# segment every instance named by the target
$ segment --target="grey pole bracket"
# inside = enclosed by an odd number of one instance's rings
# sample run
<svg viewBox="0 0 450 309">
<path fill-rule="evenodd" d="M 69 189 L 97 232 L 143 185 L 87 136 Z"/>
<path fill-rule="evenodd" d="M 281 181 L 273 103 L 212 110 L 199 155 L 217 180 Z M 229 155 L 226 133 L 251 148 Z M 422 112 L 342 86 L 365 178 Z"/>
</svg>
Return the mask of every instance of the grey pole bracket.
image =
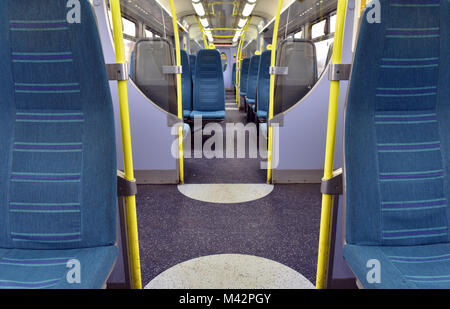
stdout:
<svg viewBox="0 0 450 309">
<path fill-rule="evenodd" d="M 329 74 L 328 76 L 330 81 L 334 81 L 349 80 L 351 71 L 351 64 L 330 64 Z"/>
<path fill-rule="evenodd" d="M 131 181 L 125 178 L 125 176 L 123 172 L 119 170 L 117 172 L 117 194 L 119 197 L 132 196 L 137 194 L 137 189 L 136 180 Z"/>
<path fill-rule="evenodd" d="M 329 179 L 326 180 L 322 179 L 321 188 L 321 193 L 325 194 L 334 195 L 338 195 L 343 194 L 343 183 L 342 168 L 339 169 L 333 172 L 333 176 Z"/>
<path fill-rule="evenodd" d="M 269 73 L 272 75 L 288 75 L 289 69 L 288 67 L 284 67 L 272 66 L 269 69 Z"/>
<path fill-rule="evenodd" d="M 268 120 L 269 125 L 273 126 L 274 125 L 278 126 L 279 127 L 283 127 L 284 125 L 284 114 L 282 113 L 275 115 L 272 119 Z"/>
<path fill-rule="evenodd" d="M 113 80 L 120 81 L 128 80 L 129 77 L 127 64 L 125 63 L 113 63 L 111 64 L 106 64 L 106 69 L 108 77 L 109 80 Z"/>
<path fill-rule="evenodd" d="M 182 74 L 182 66 L 164 66 L 162 67 L 163 71 L 163 74 Z"/>
</svg>

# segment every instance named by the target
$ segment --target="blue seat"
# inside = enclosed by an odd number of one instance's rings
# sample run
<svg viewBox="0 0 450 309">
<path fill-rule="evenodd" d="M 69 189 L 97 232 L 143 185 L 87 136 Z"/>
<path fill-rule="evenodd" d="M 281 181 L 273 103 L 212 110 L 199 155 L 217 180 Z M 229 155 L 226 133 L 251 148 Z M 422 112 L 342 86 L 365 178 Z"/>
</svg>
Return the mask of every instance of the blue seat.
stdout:
<svg viewBox="0 0 450 309">
<path fill-rule="evenodd" d="M 196 59 L 196 54 L 190 54 L 189 56 L 189 60 L 191 76 L 191 106 L 193 106 L 193 90 L 195 73 Z M 184 115 L 184 117 L 190 117 L 190 112 L 189 115 Z"/>
<path fill-rule="evenodd" d="M 232 75 L 231 78 L 233 86 L 236 87 L 236 63 L 233 63 L 232 71 Z"/>
<path fill-rule="evenodd" d="M 254 106 L 255 105 L 257 89 L 259 64 L 260 62 L 260 55 L 255 55 L 251 57 L 251 58 L 249 66 L 249 69 L 247 81 L 247 89 L 246 102 L 250 105 Z"/>
<path fill-rule="evenodd" d="M 365 288 L 450 288 L 449 178 L 450 146 L 450 71 L 450 1 L 427 1 L 417 5 L 412 1 L 404 1 L 394 6 L 392 1 L 380 0 L 382 23 L 368 23 L 368 9 L 363 15 L 354 61 L 345 116 L 345 158 L 346 244 L 344 248 L 344 258 Z M 367 273 L 372 269 L 381 271 L 381 282 L 377 283 Z M 374 260 L 379 260 L 379 269 L 372 268 Z"/>
<path fill-rule="evenodd" d="M 257 96 L 258 100 L 256 108 L 257 119 L 267 119 L 269 102 L 270 92 L 270 72 L 269 72 L 271 61 L 271 50 L 267 50 L 261 53 L 258 74 Z"/>
<path fill-rule="evenodd" d="M 82 23 L 69 24 L 65 20 L 67 14 L 66 1 L 46 0 L 28 1 L 3 1 L 0 5 L 0 18 L 3 22 L 0 31 L 0 66 L 2 70 L 0 77 L 0 181 L 0 288 L 101 288 L 111 272 L 117 255 L 116 232 L 117 191 L 114 118 L 109 86 L 95 18 L 88 1 L 80 1 Z M 69 260 L 79 260 L 81 283 L 70 283 L 67 279 L 70 274 L 69 270 L 76 270 L 77 261 Z"/>
<path fill-rule="evenodd" d="M 196 61 L 197 56 L 194 54 L 190 54 L 189 57 L 190 69 L 192 82 L 194 82 L 195 71 Z"/>
<path fill-rule="evenodd" d="M 209 49 L 202 49 L 197 54 L 194 83 L 193 110 L 191 114 L 191 118 L 201 115 L 204 119 L 225 119 L 225 90 L 221 59 L 220 54 L 217 50 Z"/>
<path fill-rule="evenodd" d="M 250 62 L 250 58 L 246 58 L 242 60 L 241 65 L 240 87 L 240 95 L 244 97 L 247 95 L 247 87 L 249 68 Z"/>
<path fill-rule="evenodd" d="M 130 55 L 129 66 L 129 76 L 132 77 L 133 75 L 133 63 L 134 51 L 133 49 Z"/>
<path fill-rule="evenodd" d="M 187 54 L 185 50 L 180 50 L 182 69 L 182 99 L 183 113 L 183 117 L 185 118 L 189 117 L 192 110 L 192 84 L 190 68 L 189 59 Z"/>
</svg>

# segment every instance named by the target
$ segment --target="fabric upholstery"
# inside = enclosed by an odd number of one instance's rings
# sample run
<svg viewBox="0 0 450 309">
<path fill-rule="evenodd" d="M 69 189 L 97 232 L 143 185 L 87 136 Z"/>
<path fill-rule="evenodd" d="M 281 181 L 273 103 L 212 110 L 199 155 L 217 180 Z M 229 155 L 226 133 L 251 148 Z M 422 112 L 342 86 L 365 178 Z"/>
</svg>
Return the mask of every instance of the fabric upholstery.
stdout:
<svg viewBox="0 0 450 309">
<path fill-rule="evenodd" d="M 219 115 L 219 118 L 224 118 L 225 108 L 225 93 L 224 80 L 221 61 L 220 54 L 217 50 L 209 49 L 203 49 L 197 52 L 197 56 L 195 73 L 194 94 L 193 111 L 190 117 L 204 113 L 205 117 L 208 115 Z"/>
<path fill-rule="evenodd" d="M 196 55 L 194 54 L 190 54 L 189 57 L 190 67 L 192 82 L 194 82 L 195 71 L 196 63 Z"/>
<path fill-rule="evenodd" d="M 232 83 L 235 87 L 236 83 L 236 63 L 233 63 L 232 72 L 231 81 L 232 79 Z"/>
<path fill-rule="evenodd" d="M 189 59 L 187 54 L 185 50 L 180 50 L 182 69 L 182 97 L 183 115 L 189 115 L 192 109 L 192 84 L 190 68 Z"/>
<path fill-rule="evenodd" d="M 416 256 L 450 253 L 448 244 L 450 235 L 448 231 L 449 210 L 450 114 L 449 96 L 450 64 L 450 0 L 396 1 L 381 0 L 382 23 L 367 23 L 367 10 L 363 17 L 355 56 L 345 116 L 346 240 L 348 244 L 344 250 L 344 257 L 361 280 L 362 272 L 358 269 L 366 267 L 363 259 L 379 255 L 386 272 L 400 272 L 401 276 L 437 276 L 450 276 L 450 265 L 445 263 L 434 268 L 433 264 L 417 264 L 401 267 L 392 261 L 389 255 Z M 450 281 L 440 280 L 439 287 L 443 284 L 450 288 Z M 417 287 L 422 287 L 424 283 L 414 281 Z"/>
<path fill-rule="evenodd" d="M 256 55 L 252 56 L 250 61 L 247 82 L 247 93 L 246 97 L 249 104 L 255 104 L 257 90 L 259 65 L 261 56 L 259 55 Z"/>
<path fill-rule="evenodd" d="M 111 268 L 116 253 L 116 162 L 115 133 L 112 103 L 99 36 L 91 6 L 87 0 L 81 1 L 81 23 L 67 23 L 66 16 L 69 10 L 65 1 L 53 0 L 7 0 L 0 4 L 0 115 L 0 252 L 0 257 L 24 258 L 65 256 L 67 251 L 80 252 L 80 258 L 91 261 L 92 265 L 85 265 L 86 269 Z M 2 265 L 0 271 L 0 283 L 10 280 L 23 281 L 39 279 L 35 273 L 36 268 L 26 267 L 9 271 Z M 108 252 L 108 258 L 94 262 L 100 247 Z M 86 274 L 86 283 L 106 280 L 106 276 L 89 279 L 90 274 Z M 96 271 L 91 276 L 101 273 Z"/>
<path fill-rule="evenodd" d="M 250 61 L 250 58 L 246 58 L 241 61 L 241 67 L 240 86 L 240 94 L 241 96 L 245 96 L 247 95 L 248 77 Z"/>
<path fill-rule="evenodd" d="M 270 72 L 269 72 L 271 61 L 271 50 L 267 50 L 262 52 L 258 71 L 258 77 L 257 96 L 258 100 L 257 105 L 257 117 L 266 119 L 269 105 L 270 89 Z"/>
</svg>

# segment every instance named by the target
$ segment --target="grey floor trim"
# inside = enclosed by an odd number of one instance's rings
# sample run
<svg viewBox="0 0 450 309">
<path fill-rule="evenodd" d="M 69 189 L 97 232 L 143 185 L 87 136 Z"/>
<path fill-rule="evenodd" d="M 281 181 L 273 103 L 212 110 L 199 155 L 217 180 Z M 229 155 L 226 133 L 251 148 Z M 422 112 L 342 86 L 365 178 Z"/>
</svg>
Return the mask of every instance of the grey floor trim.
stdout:
<svg viewBox="0 0 450 309">
<path fill-rule="evenodd" d="M 321 179 L 323 178 L 323 170 L 286 170 L 274 169 L 273 172 L 273 183 L 278 184 L 304 183 L 321 183 Z"/>
<path fill-rule="evenodd" d="M 135 176 L 137 184 L 141 185 L 142 184 L 179 184 L 179 176 L 177 170 L 135 170 Z"/>
</svg>

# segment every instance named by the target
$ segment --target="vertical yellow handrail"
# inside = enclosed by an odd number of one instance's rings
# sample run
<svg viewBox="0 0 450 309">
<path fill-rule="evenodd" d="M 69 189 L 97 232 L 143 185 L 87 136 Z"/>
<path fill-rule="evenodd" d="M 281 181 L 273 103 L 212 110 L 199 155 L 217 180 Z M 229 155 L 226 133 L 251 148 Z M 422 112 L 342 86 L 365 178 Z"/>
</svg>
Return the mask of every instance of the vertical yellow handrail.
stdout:
<svg viewBox="0 0 450 309">
<path fill-rule="evenodd" d="M 268 118 L 268 148 L 267 171 L 267 182 L 270 183 L 272 179 L 272 159 L 273 137 L 273 129 L 271 125 L 270 126 L 270 121 L 273 117 L 274 109 L 274 103 L 275 81 L 275 75 L 271 73 L 270 80 L 270 90 Z M 272 42 L 271 63 L 271 67 L 274 67 L 276 63 L 276 55 L 277 45 L 278 31 L 280 19 L 280 14 L 282 6 L 283 0 L 278 0 L 277 13 L 276 11 Z"/>
<path fill-rule="evenodd" d="M 202 37 L 204 45 L 204 48 L 207 49 L 208 47 L 208 41 L 207 41 L 205 32 L 203 26 L 201 24 L 199 19 L 197 15 L 195 17 L 198 24 L 202 33 Z"/>
<path fill-rule="evenodd" d="M 127 249 L 129 257 L 131 279 L 133 288 L 138 289 L 142 289 L 140 265 L 139 245 L 135 195 L 126 197 L 126 210 L 128 247 Z M 124 162 L 124 172 L 126 180 L 134 181 L 134 175 L 132 153 L 130 125 L 129 110 L 128 100 L 127 81 L 118 81 L 118 89 L 120 112 L 121 128 Z M 121 17 L 120 4 L 120 0 L 110 0 L 111 11 L 113 23 L 114 40 L 116 59 L 116 63 L 125 63 L 125 52 L 123 42 L 122 22 Z"/>
<path fill-rule="evenodd" d="M 177 19 L 174 2 L 173 0 L 170 0 L 170 4 L 173 24 L 174 38 L 175 42 L 176 54 L 176 65 L 181 67 L 181 60 L 180 47 L 178 26 Z M 183 137 L 183 126 L 179 126 L 178 131 L 179 160 L 179 172 L 180 182 L 184 183 L 184 170 Z M 182 88 L 181 73 L 176 73 L 177 87 L 177 110 L 178 118 L 183 121 L 182 96 Z"/>
<path fill-rule="evenodd" d="M 237 100 L 238 108 L 240 108 L 240 87 L 241 69 L 242 55 L 243 45 L 245 40 L 246 32 L 251 21 L 252 17 L 251 15 L 248 20 L 241 33 L 239 42 L 238 47 L 238 55 L 237 60 L 238 58 L 238 63 L 236 71 L 237 95 Z"/>
<path fill-rule="evenodd" d="M 321 289 L 326 288 L 328 272 L 329 253 L 331 234 L 331 230 L 333 207 L 333 196 L 328 194 L 322 194 L 322 204 L 319 241 L 318 258 L 316 282 L 316 288 Z M 326 145 L 324 171 L 324 175 L 323 180 L 327 180 L 331 178 L 333 174 L 336 127 L 338 111 L 339 89 L 340 81 L 330 81 L 329 107 L 328 116 Z M 347 0 L 338 0 L 336 29 L 334 39 L 332 59 L 332 64 L 340 64 L 342 56 L 343 37 L 347 4 Z"/>
</svg>

